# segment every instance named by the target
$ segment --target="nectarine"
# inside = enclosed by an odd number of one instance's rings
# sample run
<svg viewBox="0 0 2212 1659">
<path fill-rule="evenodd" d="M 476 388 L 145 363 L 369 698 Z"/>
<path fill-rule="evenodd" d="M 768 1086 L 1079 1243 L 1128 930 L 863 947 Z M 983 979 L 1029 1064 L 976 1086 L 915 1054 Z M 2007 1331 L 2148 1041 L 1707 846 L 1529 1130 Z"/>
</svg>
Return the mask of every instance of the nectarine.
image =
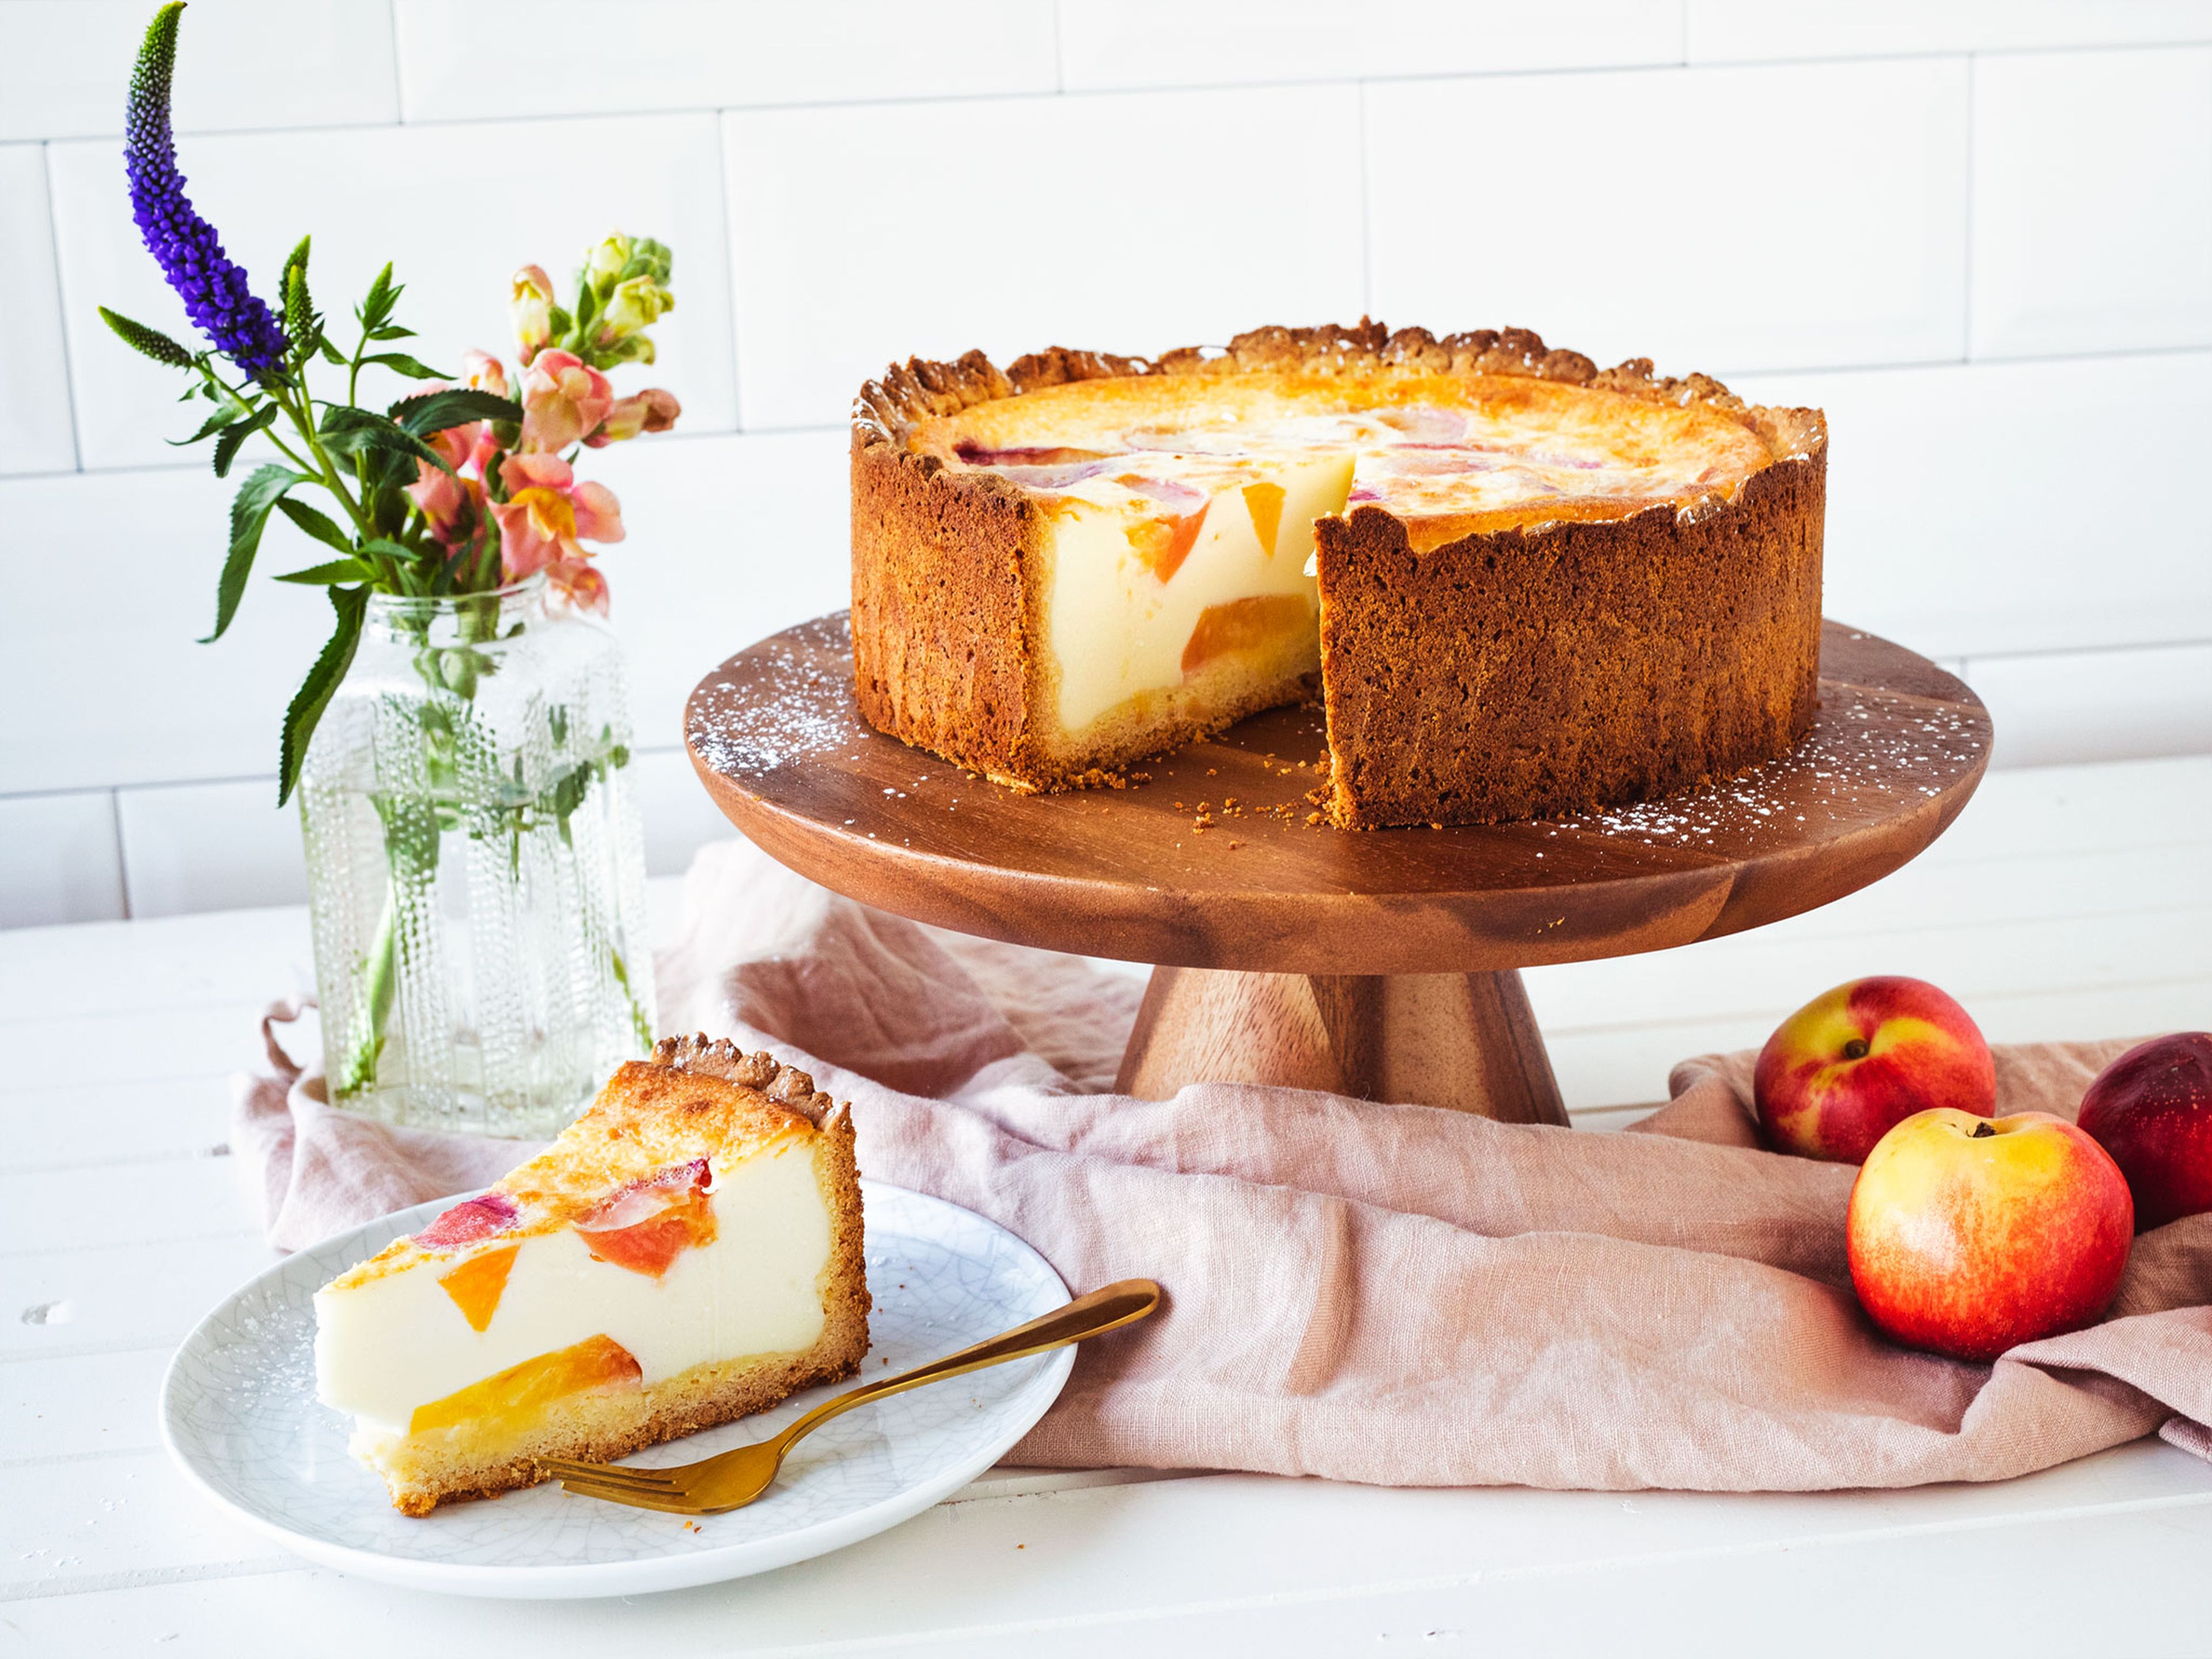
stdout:
<svg viewBox="0 0 2212 1659">
<path fill-rule="evenodd" d="M 2110 1064 L 2091 1085 L 2080 1107 L 2079 1125 L 2110 1153 L 2126 1177 L 2134 1199 L 2137 1224 L 2146 1231 L 2185 1216 L 2212 1210 L 2212 1032 L 2196 1031 L 2156 1037 L 2126 1051 Z"/>
<path fill-rule="evenodd" d="M 1931 983 L 1903 976 L 1873 976 L 1836 987 L 1792 1014 L 1770 1037 L 1757 1061 L 1753 1093 L 1760 1122 L 1775 1149 L 1835 1161 L 1861 1162 L 1891 1127 L 1917 1112 L 1942 1107 L 1988 1118 L 1995 1109 L 1995 1070 L 1990 1051 L 1977 1025 L 1956 1001 Z"/>
<path fill-rule="evenodd" d="M 1940 1108 L 1917 1114 L 1892 1128 L 1868 1155 L 1850 1196 L 1847 1223 L 1848 1268 L 1862 1305 L 1878 1328 L 1900 1343 L 1965 1359 L 1987 1361 L 2019 1344 L 2087 1326 L 2103 1314 L 2120 1285 L 2133 1237 L 2133 1207 L 2125 1180 L 2115 1162 L 2082 1130 L 2046 1113 L 2027 1112 L 1992 1120 Z"/>
</svg>

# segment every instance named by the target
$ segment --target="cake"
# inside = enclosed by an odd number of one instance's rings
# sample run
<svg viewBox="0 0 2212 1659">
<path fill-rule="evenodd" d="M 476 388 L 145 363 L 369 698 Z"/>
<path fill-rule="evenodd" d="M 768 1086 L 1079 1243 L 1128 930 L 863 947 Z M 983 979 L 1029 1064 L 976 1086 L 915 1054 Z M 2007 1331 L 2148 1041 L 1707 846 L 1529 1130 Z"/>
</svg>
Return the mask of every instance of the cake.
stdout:
<svg viewBox="0 0 2212 1659">
<path fill-rule="evenodd" d="M 650 1061 L 623 1064 L 586 1112 L 537 1158 L 330 1282 L 315 1297 L 318 1397 L 356 1419 L 351 1450 L 384 1479 L 395 1508 L 417 1516 L 451 1499 L 485 1496 L 538 1481 L 540 1456 L 602 1461 L 771 1407 L 800 1388 L 854 1375 L 868 1345 L 861 1208 L 850 1118 L 799 1071 L 699 1038 L 661 1042 Z"/>
<path fill-rule="evenodd" d="M 1357 327 L 1269 328 L 1151 360 L 1056 349 L 998 368 L 977 351 L 951 363 L 912 361 L 861 388 L 852 423 L 853 636 L 858 707 L 874 727 L 1018 790 L 1081 787 L 1270 707 L 1318 696 L 1328 720 L 1329 817 L 1342 827 L 1483 822 L 1562 813 L 1667 793 L 1785 753 L 1809 728 L 1816 696 L 1826 432 L 1818 410 L 1752 407 L 1709 377 L 1657 378 L 1643 358 L 1606 370 L 1522 329 L 1436 337 L 1363 320 Z"/>
</svg>

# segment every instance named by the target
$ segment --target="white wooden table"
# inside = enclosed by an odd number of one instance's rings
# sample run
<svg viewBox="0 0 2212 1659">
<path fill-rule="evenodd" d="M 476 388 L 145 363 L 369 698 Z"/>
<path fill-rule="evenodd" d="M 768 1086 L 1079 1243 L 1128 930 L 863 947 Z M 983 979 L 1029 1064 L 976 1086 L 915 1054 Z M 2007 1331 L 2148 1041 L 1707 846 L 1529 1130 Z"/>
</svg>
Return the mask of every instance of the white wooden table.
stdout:
<svg viewBox="0 0 2212 1659">
<path fill-rule="evenodd" d="M 2003 1486 L 1807 1496 L 1547 1493 L 1512 1489 L 1406 1492 L 1252 1476 L 995 1474 L 931 1513 L 857 1548 L 764 1577 L 631 1602 L 488 1603 L 392 1590 L 302 1565 L 210 1508 L 173 1473 L 157 1443 L 155 1392 L 169 1350 L 215 1299 L 269 1261 L 225 1146 L 228 1073 L 257 1061 L 254 1018 L 267 998 L 307 985 L 305 915 L 284 909 L 0 933 L 0 1654 L 678 1656 L 838 1652 L 1310 1654 L 1378 1651 L 1917 1653 L 2212 1654 L 2212 1467 L 2149 1441 Z M 1872 970 L 1922 974 L 1959 994 L 1995 1040 L 2134 1035 L 2212 1022 L 2212 757 L 1995 775 L 1956 829 L 1920 861 L 1868 893 L 1766 932 L 1666 955 L 1531 973 L 1531 991 L 1579 1122 L 1604 1128 L 1662 1093 L 1668 1063 L 1686 1054 L 1758 1042 L 1787 1008 L 1838 980 Z"/>
</svg>

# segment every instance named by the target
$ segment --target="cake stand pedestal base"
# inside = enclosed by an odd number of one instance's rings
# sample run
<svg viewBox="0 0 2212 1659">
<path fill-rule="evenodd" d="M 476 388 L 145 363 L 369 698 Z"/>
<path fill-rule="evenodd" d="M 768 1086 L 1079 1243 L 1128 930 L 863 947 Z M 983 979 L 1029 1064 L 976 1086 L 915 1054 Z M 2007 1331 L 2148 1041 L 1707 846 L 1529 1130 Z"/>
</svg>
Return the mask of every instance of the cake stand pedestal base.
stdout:
<svg viewBox="0 0 2212 1659">
<path fill-rule="evenodd" d="M 1517 971 L 1364 975 L 1327 975 L 1163 967 L 1154 969 L 1118 1074 L 1115 1091 L 1150 1099 L 1168 1098 L 1189 1082 L 1233 1082 L 1304 1088 L 1371 1100 L 1443 1106 L 1510 1122 L 1566 1124 L 1556 1081 Z"/>
</svg>

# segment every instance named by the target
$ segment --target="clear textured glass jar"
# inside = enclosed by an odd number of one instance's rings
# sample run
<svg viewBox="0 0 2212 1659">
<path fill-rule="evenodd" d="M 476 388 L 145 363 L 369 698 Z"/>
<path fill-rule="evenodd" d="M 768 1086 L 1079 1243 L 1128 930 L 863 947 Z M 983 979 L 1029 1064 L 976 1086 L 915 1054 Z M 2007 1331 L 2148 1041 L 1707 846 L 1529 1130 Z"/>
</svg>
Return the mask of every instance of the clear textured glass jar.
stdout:
<svg viewBox="0 0 2212 1659">
<path fill-rule="evenodd" d="M 547 1138 L 578 1115 L 617 1064 L 650 1048 L 654 1013 L 644 892 L 642 836 L 629 783 L 631 733 L 621 651 L 606 628 L 549 602 L 542 576 L 491 593 L 438 600 L 374 595 L 356 657 L 313 735 L 300 786 L 326 1073 L 332 1101 L 393 1123 L 520 1138 Z"/>
</svg>

